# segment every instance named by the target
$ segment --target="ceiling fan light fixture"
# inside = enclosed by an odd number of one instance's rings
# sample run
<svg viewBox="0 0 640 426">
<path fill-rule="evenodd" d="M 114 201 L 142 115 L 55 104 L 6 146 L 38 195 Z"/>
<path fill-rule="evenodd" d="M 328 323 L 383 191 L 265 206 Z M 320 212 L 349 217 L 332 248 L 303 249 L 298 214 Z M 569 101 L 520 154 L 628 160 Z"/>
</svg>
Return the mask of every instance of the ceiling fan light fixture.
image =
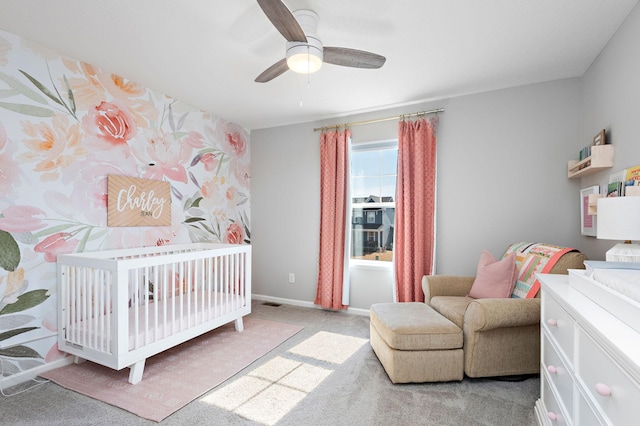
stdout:
<svg viewBox="0 0 640 426">
<path fill-rule="evenodd" d="M 286 48 L 286 57 L 279 60 L 256 77 L 255 82 L 264 83 L 272 80 L 289 70 L 299 73 L 308 74 L 318 71 L 324 62 L 335 65 L 355 68 L 376 69 L 382 67 L 386 60 L 385 57 L 374 53 L 345 47 L 324 47 L 318 36 L 317 30 L 319 19 L 318 14 L 311 10 L 298 10 L 291 12 L 282 0 L 257 0 L 264 13 L 274 26 L 284 37 L 287 41 Z"/>
<path fill-rule="evenodd" d="M 286 58 L 289 69 L 297 73 L 306 74 L 316 73 L 321 67 L 323 62 L 323 48 L 321 42 L 317 39 L 312 37 L 308 37 L 308 43 L 292 42 L 287 42 L 287 47 Z"/>
</svg>

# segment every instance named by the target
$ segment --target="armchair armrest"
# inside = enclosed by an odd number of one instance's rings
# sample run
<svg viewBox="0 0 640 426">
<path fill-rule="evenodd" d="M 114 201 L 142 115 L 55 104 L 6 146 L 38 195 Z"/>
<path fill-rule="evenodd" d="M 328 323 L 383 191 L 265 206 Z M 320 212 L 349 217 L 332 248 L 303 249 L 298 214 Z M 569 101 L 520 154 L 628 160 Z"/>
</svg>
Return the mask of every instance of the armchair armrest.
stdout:
<svg viewBox="0 0 640 426">
<path fill-rule="evenodd" d="M 439 296 L 467 296 L 476 277 L 470 276 L 429 275 L 425 275 L 422 279 L 422 286 L 425 298 L 425 303 L 429 304 L 432 297 Z"/>
<path fill-rule="evenodd" d="M 506 299 L 476 299 L 470 302 L 466 310 L 464 320 L 464 328 L 470 331 L 486 331 L 498 328 L 523 326 L 539 324 L 540 320 L 540 299 L 533 298 L 527 299 L 505 298 Z"/>
</svg>

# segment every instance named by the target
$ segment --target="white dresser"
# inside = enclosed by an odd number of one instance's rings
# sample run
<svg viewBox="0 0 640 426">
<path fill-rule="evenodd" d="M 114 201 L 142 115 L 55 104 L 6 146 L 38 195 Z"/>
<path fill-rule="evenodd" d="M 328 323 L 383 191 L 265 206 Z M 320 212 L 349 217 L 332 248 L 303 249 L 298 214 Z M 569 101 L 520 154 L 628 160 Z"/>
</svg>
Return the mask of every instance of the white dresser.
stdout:
<svg viewBox="0 0 640 426">
<path fill-rule="evenodd" d="M 536 402 L 535 412 L 539 425 L 572 425 L 583 426 L 608 424 L 617 426 L 640 425 L 640 310 L 634 315 L 640 304 L 602 286 L 587 276 L 584 271 L 571 270 L 568 275 L 537 275 L 542 285 L 541 352 L 541 398 Z"/>
</svg>

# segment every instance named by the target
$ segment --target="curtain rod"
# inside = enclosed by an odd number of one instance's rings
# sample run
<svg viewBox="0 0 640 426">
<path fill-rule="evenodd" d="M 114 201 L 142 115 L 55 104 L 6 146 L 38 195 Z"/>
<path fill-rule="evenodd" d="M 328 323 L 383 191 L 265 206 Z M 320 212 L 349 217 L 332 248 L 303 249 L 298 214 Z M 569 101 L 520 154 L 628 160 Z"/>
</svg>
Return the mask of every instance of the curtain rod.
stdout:
<svg viewBox="0 0 640 426">
<path fill-rule="evenodd" d="M 343 126 L 347 127 L 359 125 L 370 124 L 380 122 L 400 119 L 404 117 L 408 117 L 445 112 L 444 108 L 439 108 L 437 109 L 407 114 L 404 114 L 396 116 L 377 119 L 368 120 L 357 122 L 351 123 L 347 123 L 331 126 L 327 126 L 313 129 L 315 133 L 315 131 L 321 131 L 338 128 Z"/>
</svg>

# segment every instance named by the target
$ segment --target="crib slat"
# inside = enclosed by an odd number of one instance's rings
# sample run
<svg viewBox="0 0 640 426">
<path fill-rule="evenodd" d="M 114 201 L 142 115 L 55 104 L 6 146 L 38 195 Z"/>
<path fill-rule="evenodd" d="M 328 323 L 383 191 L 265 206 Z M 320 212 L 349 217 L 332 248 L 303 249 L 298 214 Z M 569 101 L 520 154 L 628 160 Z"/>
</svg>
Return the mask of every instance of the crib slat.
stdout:
<svg viewBox="0 0 640 426">
<path fill-rule="evenodd" d="M 214 269 L 213 273 L 214 279 L 214 317 L 217 317 L 219 314 L 218 310 L 219 296 L 220 289 L 219 288 L 219 275 L 220 265 L 219 267 L 220 259 L 217 255 L 214 259 Z"/>
<path fill-rule="evenodd" d="M 133 324 L 134 348 L 139 348 L 139 305 L 138 301 L 139 287 L 139 282 L 138 275 L 134 269 L 130 274 L 131 276 L 133 289 L 130 292 L 130 301 L 133 311 Z"/>
<path fill-rule="evenodd" d="M 243 265 L 242 260 L 243 258 L 241 253 L 237 253 L 238 260 L 238 264 L 237 283 L 236 288 L 237 286 L 237 296 L 235 310 L 243 305 L 242 286 L 242 277 Z"/>
<path fill-rule="evenodd" d="M 166 291 L 168 276 L 167 266 L 162 264 L 162 274 L 160 280 L 158 289 L 156 289 L 156 292 L 160 297 L 163 308 L 162 325 L 163 333 L 163 337 L 167 337 L 168 333 L 167 326 L 167 302 Z M 157 301 L 156 303 L 161 303 Z"/>
<path fill-rule="evenodd" d="M 188 261 L 186 265 L 187 267 L 186 277 L 186 281 L 184 285 L 182 290 L 185 295 L 187 302 L 187 306 L 186 327 L 189 328 L 192 326 L 191 321 L 191 311 L 192 293 L 190 288 L 193 278 L 193 261 Z"/>
<path fill-rule="evenodd" d="M 88 310 L 89 315 L 88 324 L 90 330 L 88 342 L 88 345 L 93 348 L 97 348 L 97 324 L 98 318 L 96 314 L 96 306 L 98 302 L 97 298 L 98 298 L 97 290 L 96 289 L 95 270 L 88 270 L 89 303 Z"/>
<path fill-rule="evenodd" d="M 105 277 L 106 281 L 106 297 L 107 303 L 106 310 L 107 314 L 105 319 L 106 323 L 107 332 L 106 333 L 106 341 L 109 345 L 109 353 L 113 354 L 115 350 L 113 346 L 112 347 L 111 326 L 112 316 L 114 301 L 112 298 L 112 294 L 113 276 L 111 272 L 107 272 Z"/>
<path fill-rule="evenodd" d="M 153 282 L 154 284 L 153 291 L 151 295 L 153 303 L 152 303 L 154 319 L 153 322 L 153 331 L 154 329 L 153 338 L 155 342 L 162 336 L 159 336 L 159 314 L 158 310 L 159 302 L 156 295 L 157 291 L 157 285 L 160 283 L 159 266 L 155 265 L 154 268 L 154 275 L 153 273 L 154 278 Z"/>
<path fill-rule="evenodd" d="M 171 268 L 172 273 L 170 278 L 169 297 L 171 297 L 172 309 L 172 316 L 171 323 L 173 328 L 171 333 L 177 333 L 176 318 L 176 304 L 177 300 L 175 292 L 176 281 L 176 277 L 175 273 L 176 269 L 176 263 L 172 263 L 172 270 Z"/>
<path fill-rule="evenodd" d="M 184 276 L 185 271 L 185 267 L 184 262 L 180 262 L 179 267 L 179 271 L 178 290 L 180 302 L 179 303 L 179 331 L 183 331 L 184 311 L 184 305 L 183 303 L 184 299 L 184 295 L 182 289 L 183 285 L 182 281 Z"/>
</svg>

